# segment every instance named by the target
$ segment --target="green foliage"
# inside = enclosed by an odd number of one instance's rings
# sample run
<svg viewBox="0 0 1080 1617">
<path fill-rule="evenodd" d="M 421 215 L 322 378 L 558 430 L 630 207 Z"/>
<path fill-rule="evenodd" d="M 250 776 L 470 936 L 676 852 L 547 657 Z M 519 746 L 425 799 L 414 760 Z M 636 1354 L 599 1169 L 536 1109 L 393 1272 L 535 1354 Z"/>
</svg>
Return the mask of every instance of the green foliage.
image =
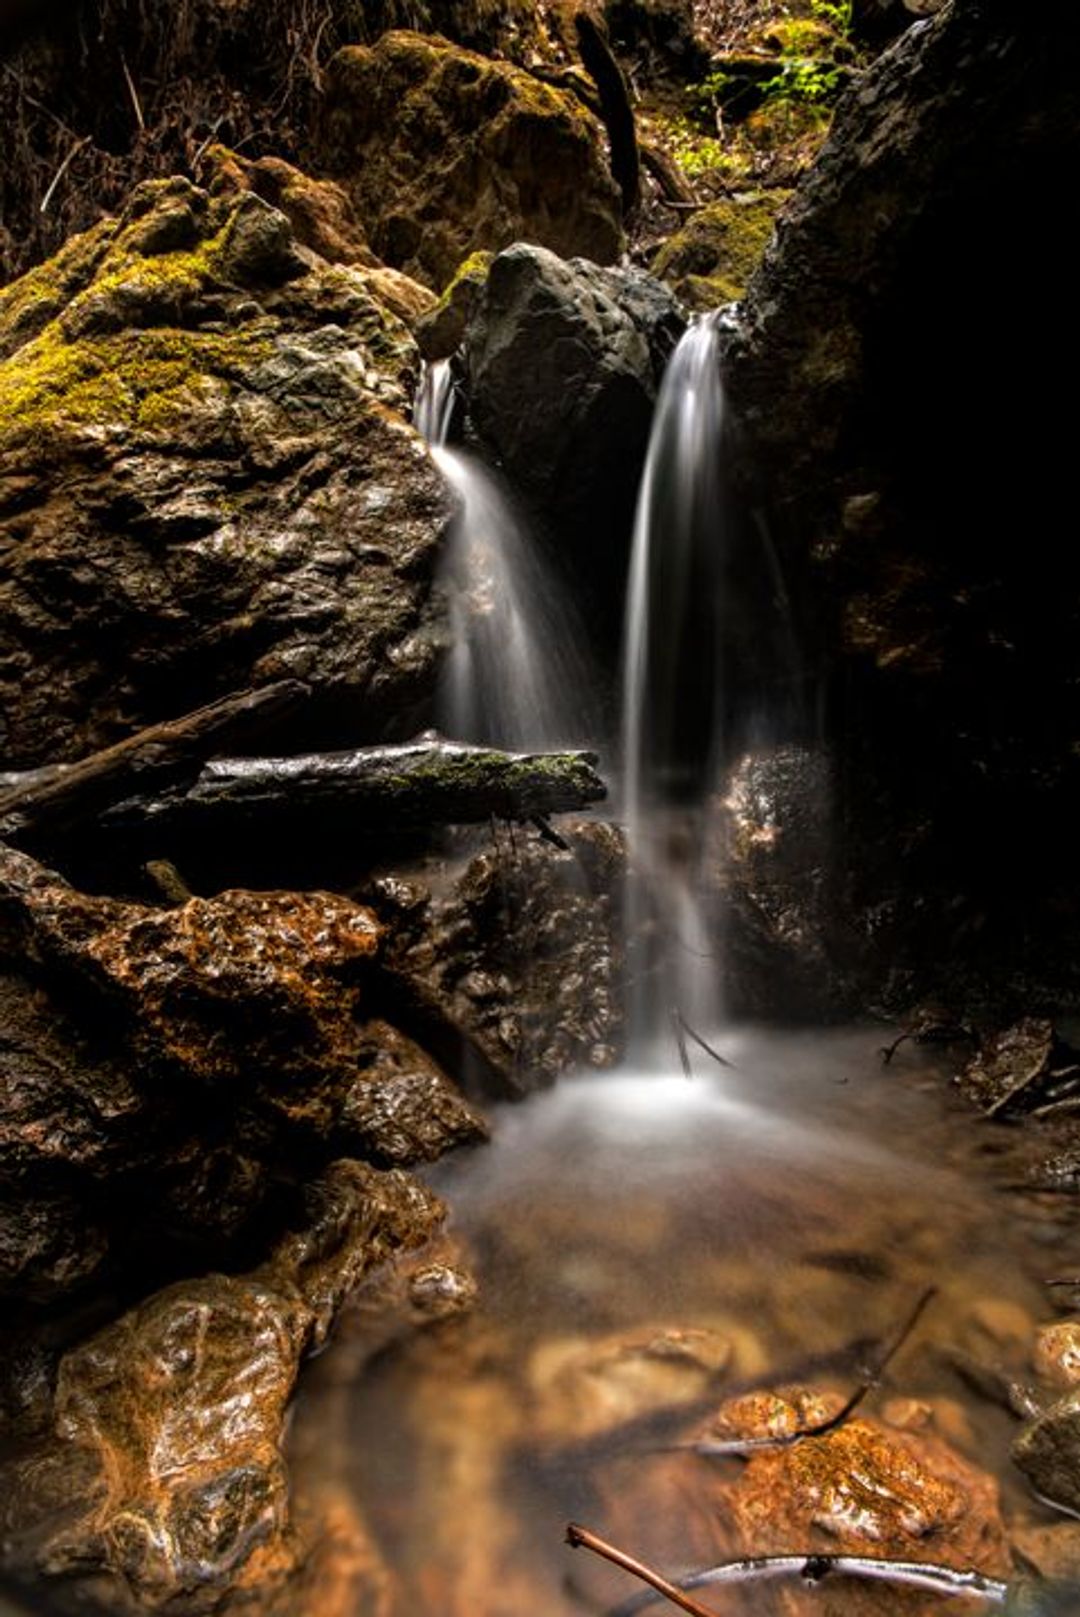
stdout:
<svg viewBox="0 0 1080 1617">
<path fill-rule="evenodd" d="M 787 100 L 814 107 L 827 107 L 835 98 L 847 76 L 843 67 L 828 59 L 794 57 L 783 61 L 779 73 L 762 84 L 761 90 L 764 100 Z"/>
<path fill-rule="evenodd" d="M 852 0 L 810 0 L 810 8 L 813 16 L 830 27 L 843 38 L 849 37 L 852 29 Z"/>
</svg>

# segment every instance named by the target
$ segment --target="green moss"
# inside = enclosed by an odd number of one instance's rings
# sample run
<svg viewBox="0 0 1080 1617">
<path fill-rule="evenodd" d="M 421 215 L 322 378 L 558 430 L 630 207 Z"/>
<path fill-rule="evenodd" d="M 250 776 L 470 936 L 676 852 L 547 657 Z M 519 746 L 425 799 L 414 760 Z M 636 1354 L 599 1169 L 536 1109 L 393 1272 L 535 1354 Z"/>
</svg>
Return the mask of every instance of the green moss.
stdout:
<svg viewBox="0 0 1080 1617">
<path fill-rule="evenodd" d="M 681 298 L 693 308 L 711 307 L 740 297 L 761 258 L 773 231 L 776 214 L 791 193 L 777 190 L 744 197 L 727 198 L 701 210 L 657 252 L 650 272 L 673 285 Z"/>
<path fill-rule="evenodd" d="M 479 286 L 485 282 L 495 254 L 488 250 L 482 249 L 473 252 L 461 262 L 440 296 L 435 312 L 448 308 L 464 286 Z"/>
<path fill-rule="evenodd" d="M 0 435 L 17 438 L 68 426 L 118 426 L 154 432 L 169 427 L 186 417 L 195 396 L 215 377 L 232 378 L 271 353 L 270 341 L 252 331 L 221 335 L 167 328 L 113 334 L 68 343 L 56 324 L 0 366 Z"/>
</svg>

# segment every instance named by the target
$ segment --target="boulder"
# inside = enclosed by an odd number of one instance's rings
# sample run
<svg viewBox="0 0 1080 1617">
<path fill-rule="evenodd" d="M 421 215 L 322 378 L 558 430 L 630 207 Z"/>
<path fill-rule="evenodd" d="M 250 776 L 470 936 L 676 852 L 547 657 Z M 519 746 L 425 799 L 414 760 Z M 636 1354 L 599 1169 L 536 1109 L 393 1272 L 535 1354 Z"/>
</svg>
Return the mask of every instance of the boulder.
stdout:
<svg viewBox="0 0 1080 1617">
<path fill-rule="evenodd" d="M 1080 1510 L 1080 1391 L 1074 1390 L 1057 1401 L 1025 1427 L 1012 1444 L 1012 1458 L 1039 1495 L 1071 1514 Z"/>
<path fill-rule="evenodd" d="M 774 229 L 776 216 L 792 193 L 783 189 L 764 192 L 735 195 L 710 204 L 690 216 L 686 224 L 665 242 L 651 262 L 650 273 L 671 286 L 678 299 L 691 310 L 707 310 L 740 298 L 760 261 Z"/>
<path fill-rule="evenodd" d="M 594 627 L 618 618 L 621 599 L 618 587 L 628 556 L 634 509 L 660 379 L 685 323 L 669 290 L 636 270 L 600 268 L 576 259 L 566 263 L 544 248 L 518 244 L 497 256 L 467 326 L 464 355 L 470 421 L 482 444 L 553 539 L 566 569 L 592 592 L 590 619 Z M 522 377 L 529 378 L 529 409 L 522 410 Z"/>
<path fill-rule="evenodd" d="M 419 321 L 416 330 L 417 342 L 426 360 L 432 362 L 451 357 L 461 344 L 474 309 L 483 292 L 494 255 L 487 250 L 471 254 L 458 268 L 440 296 L 434 308 Z"/>
<path fill-rule="evenodd" d="M 440 289 L 464 258 L 481 249 L 496 251 L 523 237 L 565 255 L 578 253 L 606 264 L 619 256 L 623 246 L 618 195 L 604 160 L 600 125 L 573 98 L 513 66 L 466 51 L 441 38 L 401 30 L 384 35 L 374 46 L 345 47 L 327 68 L 319 153 L 321 165 L 346 189 L 376 254 L 386 263 Z"/>
<path fill-rule="evenodd" d="M 300 1227 L 283 1238 L 266 1263 L 248 1274 L 183 1281 L 148 1299 L 62 1357 L 57 1374 L 52 1429 L 25 1457 L 6 1465 L 0 1518 L 8 1565 L 25 1579 L 62 1577 L 66 1598 L 80 1609 L 212 1611 L 237 1590 L 257 1585 L 262 1593 L 293 1571 L 288 1479 L 283 1452 L 285 1414 L 304 1354 L 323 1345 L 340 1303 L 370 1270 L 429 1239 L 443 1215 L 440 1202 L 408 1177 L 341 1161 L 307 1191 Z"/>
<path fill-rule="evenodd" d="M 401 416 L 415 384 L 419 358 L 407 328 L 368 287 L 367 270 L 328 264 L 300 245 L 286 216 L 253 193 L 217 199 L 179 179 L 142 185 L 124 209 L 0 295 L 0 522 L 6 561 L 0 596 L 0 748 L 11 767 L 72 758 L 225 692 L 294 675 L 317 688 L 304 730 L 356 741 L 374 736 L 430 697 L 440 639 L 429 584 L 447 509 L 441 484 L 420 442 Z"/>
</svg>

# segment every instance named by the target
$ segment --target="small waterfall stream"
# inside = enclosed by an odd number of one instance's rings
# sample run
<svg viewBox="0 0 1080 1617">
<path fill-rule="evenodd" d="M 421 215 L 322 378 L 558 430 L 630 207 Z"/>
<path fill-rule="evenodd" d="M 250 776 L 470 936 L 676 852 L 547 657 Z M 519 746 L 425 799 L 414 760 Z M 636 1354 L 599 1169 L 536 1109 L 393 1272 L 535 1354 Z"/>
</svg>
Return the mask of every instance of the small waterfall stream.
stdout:
<svg viewBox="0 0 1080 1617">
<path fill-rule="evenodd" d="M 704 867 L 710 850 L 710 801 L 718 770 L 717 744 L 721 713 L 721 652 L 724 606 L 724 496 L 722 466 L 724 412 L 718 316 L 712 314 L 691 324 L 669 362 L 658 400 L 636 512 L 627 602 L 622 681 L 623 806 L 630 866 L 626 899 L 626 926 L 632 964 L 629 1040 L 632 1057 L 640 1061 L 647 1045 L 667 1032 L 673 1016 L 713 1025 L 720 1014 L 720 963 L 713 886 Z M 650 923 L 657 931 L 656 947 L 650 947 Z"/>
<path fill-rule="evenodd" d="M 428 441 L 435 464 L 460 501 L 443 564 L 442 579 L 450 594 L 452 643 L 443 679 L 439 726 L 454 738 L 522 750 L 582 744 L 595 738 L 595 720 L 589 693 L 592 687 L 583 631 L 571 601 L 520 521 L 495 476 L 472 454 L 448 445 L 455 403 L 453 378 L 448 361 L 426 367 L 414 414 L 416 427 Z"/>
</svg>

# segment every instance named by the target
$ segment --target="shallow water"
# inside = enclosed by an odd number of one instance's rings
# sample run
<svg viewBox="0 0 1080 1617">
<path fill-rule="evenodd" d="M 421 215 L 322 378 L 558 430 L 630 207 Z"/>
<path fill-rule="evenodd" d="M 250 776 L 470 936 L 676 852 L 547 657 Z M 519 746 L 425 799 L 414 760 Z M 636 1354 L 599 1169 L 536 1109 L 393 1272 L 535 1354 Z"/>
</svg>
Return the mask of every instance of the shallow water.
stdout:
<svg viewBox="0 0 1080 1617">
<path fill-rule="evenodd" d="M 700 1532 L 673 1502 L 691 1495 L 714 1461 L 656 1453 L 738 1389 L 796 1384 L 845 1395 L 858 1383 L 865 1358 L 852 1344 L 892 1338 L 926 1288 L 937 1288 L 918 1324 L 863 1407 L 872 1419 L 899 1397 L 928 1405 L 935 1433 L 1000 1480 L 1004 1511 L 1012 1525 L 1054 1520 L 1029 1494 L 1007 1457 L 1017 1420 L 966 1388 L 939 1350 L 956 1347 L 1023 1380 L 1035 1324 L 1055 1315 L 1048 1279 L 1078 1271 L 1080 1238 L 1069 1202 L 1015 1193 L 1017 1131 L 978 1121 L 919 1052 L 903 1051 L 887 1069 L 879 1059 L 880 1033 L 864 1030 L 823 1034 L 727 1033 L 716 1040 L 731 1070 L 691 1046 L 693 1073 L 586 1075 L 496 1115 L 494 1144 L 443 1163 L 428 1176 L 452 1206 L 451 1225 L 481 1286 L 474 1312 L 388 1348 L 353 1384 L 342 1387 L 331 1347 L 302 1398 L 295 1430 L 357 1499 L 399 1584 L 398 1610 L 490 1617 L 572 1617 L 633 1593 L 632 1580 L 562 1546 L 565 1522 L 577 1518 L 669 1569 L 701 1564 Z M 691 1339 L 717 1371 L 714 1379 L 673 1352 L 641 1362 L 631 1345 L 672 1329 L 706 1332 Z M 718 1611 L 774 1611 L 757 1589 L 708 1596 Z M 839 1584 L 826 1609 L 847 1610 Z"/>
</svg>

